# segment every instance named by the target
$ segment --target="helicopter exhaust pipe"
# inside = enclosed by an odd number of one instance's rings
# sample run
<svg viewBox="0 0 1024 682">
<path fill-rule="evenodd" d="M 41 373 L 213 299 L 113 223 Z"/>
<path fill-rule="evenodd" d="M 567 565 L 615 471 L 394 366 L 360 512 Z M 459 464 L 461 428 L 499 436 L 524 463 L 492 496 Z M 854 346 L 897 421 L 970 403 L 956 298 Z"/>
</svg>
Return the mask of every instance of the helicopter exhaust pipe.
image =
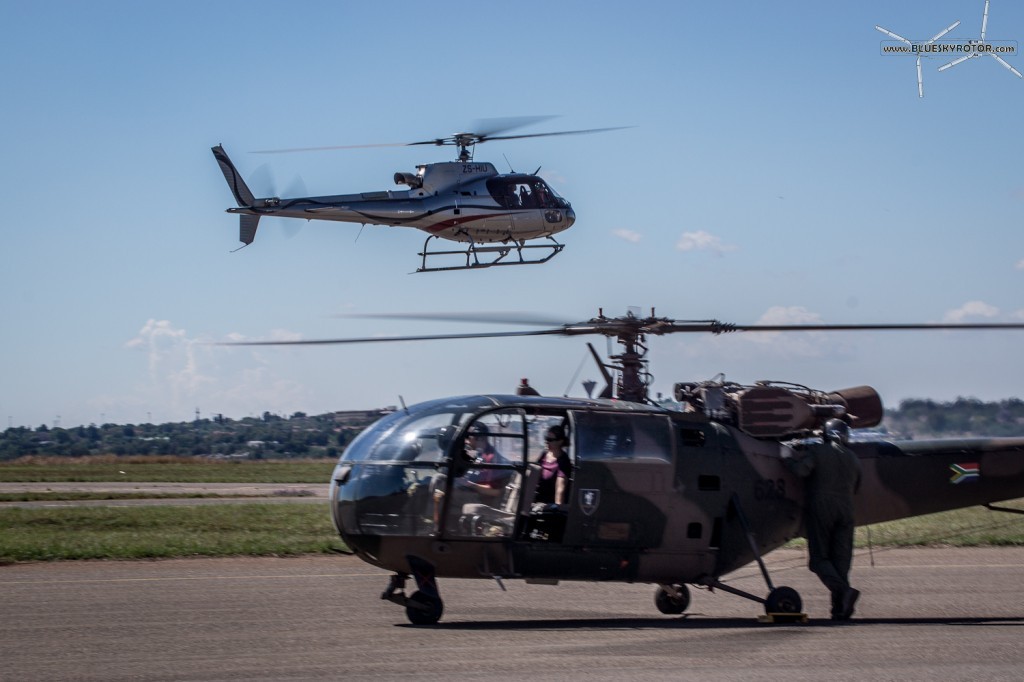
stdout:
<svg viewBox="0 0 1024 682">
<path fill-rule="evenodd" d="M 394 181 L 396 185 L 400 185 L 404 184 L 409 186 L 411 188 L 418 188 L 422 187 L 423 181 L 422 177 L 411 173 L 403 172 L 396 172 L 394 175 Z"/>
<path fill-rule="evenodd" d="M 879 425 L 884 417 L 884 407 L 880 396 L 876 390 L 869 386 L 858 386 L 839 390 L 828 394 L 828 398 L 845 408 L 848 422 L 851 428 L 868 428 Z"/>
</svg>

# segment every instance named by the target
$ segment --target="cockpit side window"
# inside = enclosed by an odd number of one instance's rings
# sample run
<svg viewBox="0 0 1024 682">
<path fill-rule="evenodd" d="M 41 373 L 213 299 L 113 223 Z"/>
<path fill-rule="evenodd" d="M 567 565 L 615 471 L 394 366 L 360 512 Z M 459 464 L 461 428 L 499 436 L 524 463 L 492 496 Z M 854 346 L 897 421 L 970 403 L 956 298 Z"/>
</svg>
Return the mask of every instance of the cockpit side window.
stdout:
<svg viewBox="0 0 1024 682">
<path fill-rule="evenodd" d="M 632 414 L 577 413 L 577 452 L 581 460 L 655 459 L 668 462 L 672 461 L 670 422 L 666 417 L 656 415 Z"/>
<path fill-rule="evenodd" d="M 463 437 L 463 451 L 459 453 L 457 444 L 453 453 L 453 468 L 456 477 L 449 486 L 450 494 L 438 496 L 438 502 L 444 504 L 446 509 L 445 535 L 498 538 L 510 536 L 514 532 L 522 480 L 522 471 L 527 450 L 527 431 L 523 413 L 518 408 L 487 413 L 469 423 Z"/>
<path fill-rule="evenodd" d="M 541 177 L 517 175 L 493 178 L 487 181 L 487 188 L 492 197 L 503 209 L 567 208 L 567 202 L 551 189 Z"/>
</svg>

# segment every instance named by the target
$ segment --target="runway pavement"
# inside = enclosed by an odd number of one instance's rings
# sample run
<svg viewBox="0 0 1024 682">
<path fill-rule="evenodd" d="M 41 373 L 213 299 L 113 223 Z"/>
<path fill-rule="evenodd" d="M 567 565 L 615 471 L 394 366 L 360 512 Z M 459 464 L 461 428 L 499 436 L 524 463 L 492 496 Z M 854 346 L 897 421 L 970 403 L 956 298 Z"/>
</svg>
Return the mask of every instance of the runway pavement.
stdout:
<svg viewBox="0 0 1024 682">
<path fill-rule="evenodd" d="M 761 605 L 727 594 L 695 591 L 689 613 L 682 617 L 662 616 L 653 607 L 653 586 L 584 583 L 538 586 L 509 579 L 504 593 L 494 581 L 440 580 L 447 611 L 439 626 L 409 626 L 402 608 L 379 599 L 388 575 L 351 557 L 258 558 L 28 564 L 0 566 L 0 680 L 279 680 L 283 679 L 406 680 L 468 679 L 705 680 L 1019 680 L 1024 674 L 1024 548 L 875 550 L 873 568 L 867 553 L 858 554 L 852 578 L 864 593 L 854 622 L 836 626 L 826 619 L 829 606 L 823 588 L 805 568 L 803 552 L 785 549 L 767 557 L 774 582 L 798 588 L 811 618 L 807 624 L 765 625 L 756 621 Z M 728 579 L 736 587 L 761 594 L 766 590 L 757 570 L 746 569 Z"/>
</svg>

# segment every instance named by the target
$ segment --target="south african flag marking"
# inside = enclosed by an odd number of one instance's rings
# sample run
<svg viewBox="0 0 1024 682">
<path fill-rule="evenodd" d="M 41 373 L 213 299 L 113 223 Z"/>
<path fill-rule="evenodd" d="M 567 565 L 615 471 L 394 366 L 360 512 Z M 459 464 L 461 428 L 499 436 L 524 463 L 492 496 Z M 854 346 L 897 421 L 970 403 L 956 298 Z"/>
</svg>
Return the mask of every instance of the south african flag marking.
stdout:
<svg viewBox="0 0 1024 682">
<path fill-rule="evenodd" d="M 949 482 L 954 484 L 958 484 L 980 478 L 980 467 L 978 463 L 963 463 L 961 464 L 954 464 L 950 465 L 950 470 L 954 473 Z"/>
</svg>

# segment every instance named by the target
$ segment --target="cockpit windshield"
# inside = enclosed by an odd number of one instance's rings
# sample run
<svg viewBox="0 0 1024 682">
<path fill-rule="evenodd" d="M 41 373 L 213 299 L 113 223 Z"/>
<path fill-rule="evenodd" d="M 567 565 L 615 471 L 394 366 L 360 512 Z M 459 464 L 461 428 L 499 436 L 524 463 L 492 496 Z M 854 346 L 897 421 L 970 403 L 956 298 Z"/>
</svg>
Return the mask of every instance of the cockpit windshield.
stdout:
<svg viewBox="0 0 1024 682">
<path fill-rule="evenodd" d="M 430 402 L 391 414 L 377 422 L 351 443 L 335 470 L 335 521 L 347 541 L 357 536 L 407 535 L 412 536 L 501 538 L 513 534 L 522 498 L 523 475 L 529 465 L 535 467 L 544 449 L 543 435 L 551 424 L 564 422 L 565 413 L 528 415 L 520 408 L 500 408 L 484 397 Z"/>
<path fill-rule="evenodd" d="M 382 535 L 428 535 L 433 533 L 437 525 L 432 501 L 435 493 L 446 482 L 448 449 L 462 426 L 481 406 L 449 401 L 434 401 L 396 412 L 382 419 L 366 430 L 350 444 L 339 463 L 338 470 L 347 469 L 336 493 L 337 515 L 340 530 L 348 533 Z"/>
<path fill-rule="evenodd" d="M 537 176 L 521 175 L 496 176 L 487 181 L 487 188 L 492 197 L 502 208 L 516 209 L 569 208 L 569 203 L 558 195 L 544 180 Z"/>
</svg>

